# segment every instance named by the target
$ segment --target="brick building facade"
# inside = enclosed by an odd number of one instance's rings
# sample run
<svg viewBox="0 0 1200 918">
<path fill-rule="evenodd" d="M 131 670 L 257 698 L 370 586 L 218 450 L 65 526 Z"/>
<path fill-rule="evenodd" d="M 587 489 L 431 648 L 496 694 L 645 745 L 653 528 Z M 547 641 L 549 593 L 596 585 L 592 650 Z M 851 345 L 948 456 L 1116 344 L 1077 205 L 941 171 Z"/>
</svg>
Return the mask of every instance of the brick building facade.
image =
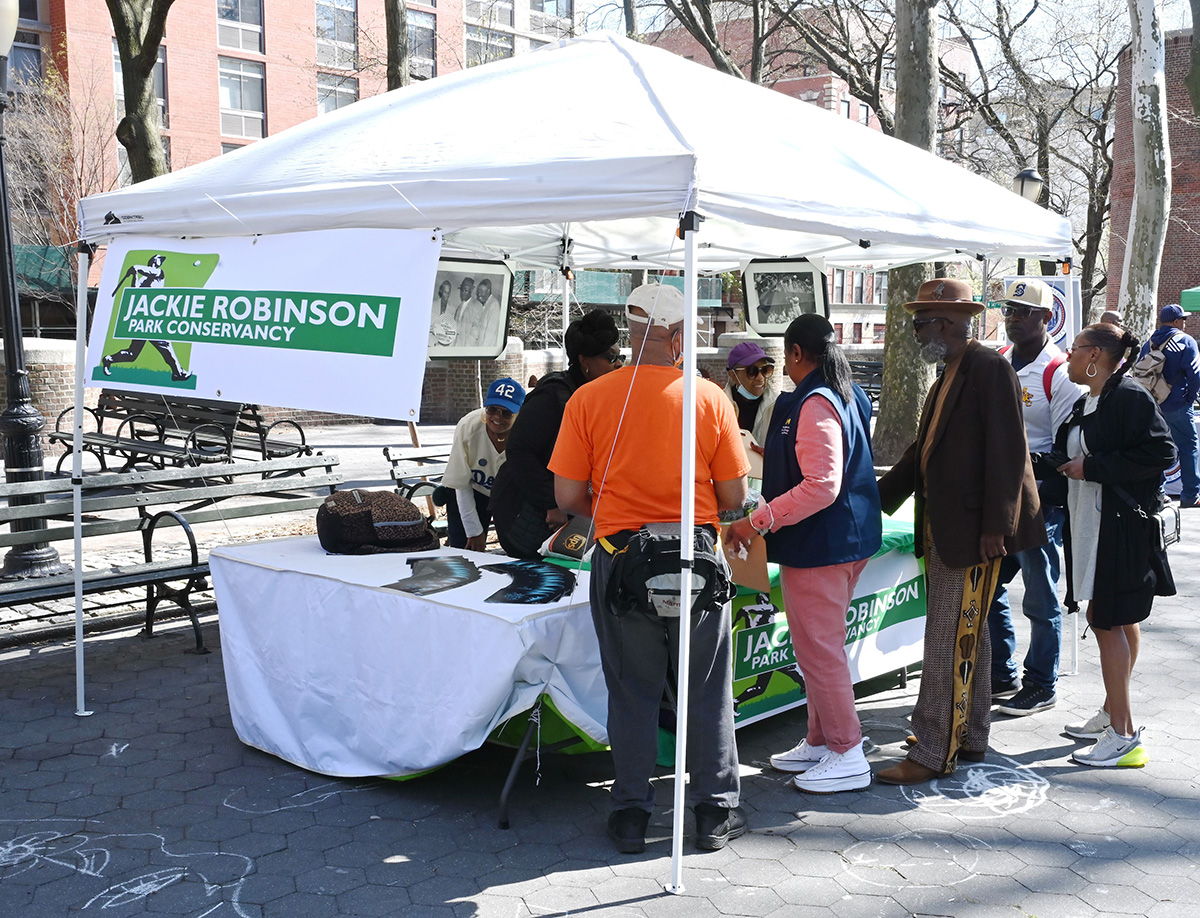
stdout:
<svg viewBox="0 0 1200 918">
<path fill-rule="evenodd" d="M 1183 81 L 1188 71 L 1192 36 L 1191 30 L 1168 33 L 1166 40 L 1166 80 L 1169 140 L 1172 162 L 1172 189 L 1169 220 L 1156 299 L 1159 306 L 1179 302 L 1181 290 L 1200 285 L 1200 130 L 1193 120 L 1190 100 Z M 1133 194 L 1134 171 L 1130 87 L 1131 52 L 1127 47 L 1119 61 L 1113 148 L 1113 174 L 1110 193 L 1111 209 L 1108 263 L 1108 306 L 1116 309 L 1123 280 L 1123 262 Z M 1186 329 L 1192 335 L 1200 334 L 1200 313 L 1189 314 Z"/>
</svg>

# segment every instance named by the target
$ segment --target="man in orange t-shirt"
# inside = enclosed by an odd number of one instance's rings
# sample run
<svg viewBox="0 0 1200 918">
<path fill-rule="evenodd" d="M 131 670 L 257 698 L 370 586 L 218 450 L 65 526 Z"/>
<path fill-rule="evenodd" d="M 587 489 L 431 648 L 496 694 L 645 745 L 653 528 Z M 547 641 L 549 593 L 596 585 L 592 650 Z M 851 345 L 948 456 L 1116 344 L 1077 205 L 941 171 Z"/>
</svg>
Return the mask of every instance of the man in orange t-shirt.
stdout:
<svg viewBox="0 0 1200 918">
<path fill-rule="evenodd" d="M 684 302 L 680 292 L 670 286 L 644 285 L 631 293 L 626 308 L 633 348 L 634 365 L 608 374 L 577 390 L 568 403 L 551 461 L 558 507 L 573 515 L 593 516 L 598 543 L 591 562 L 591 606 L 609 698 L 608 731 L 615 769 L 608 833 L 623 854 L 644 851 L 646 829 L 654 802 L 653 776 L 657 754 L 659 711 L 669 671 L 675 669 L 680 619 L 632 611 L 619 615 L 606 601 L 613 554 L 645 523 L 679 523 L 682 492 L 681 454 L 683 395 L 682 361 Z M 733 724 L 730 608 L 727 603 L 716 612 L 694 612 L 690 617 L 692 632 L 688 751 L 691 797 L 696 812 L 696 847 L 714 851 L 748 830 L 739 802 L 738 760 Z M 719 510 L 740 508 L 745 500 L 748 466 L 732 406 L 715 383 L 696 380 L 696 426 L 695 524 L 717 526 Z"/>
</svg>

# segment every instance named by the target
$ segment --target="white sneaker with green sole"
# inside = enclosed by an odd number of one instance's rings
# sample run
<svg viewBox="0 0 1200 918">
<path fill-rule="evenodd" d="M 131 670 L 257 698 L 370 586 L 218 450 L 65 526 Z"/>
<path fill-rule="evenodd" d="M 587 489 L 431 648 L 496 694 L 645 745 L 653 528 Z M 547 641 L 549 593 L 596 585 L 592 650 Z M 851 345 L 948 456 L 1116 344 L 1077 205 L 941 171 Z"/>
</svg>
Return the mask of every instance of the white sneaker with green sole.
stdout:
<svg viewBox="0 0 1200 918">
<path fill-rule="evenodd" d="M 1073 753 L 1072 758 L 1076 763 L 1097 767 L 1143 767 L 1149 760 L 1148 753 L 1140 743 L 1141 729 L 1136 730 L 1132 737 L 1122 736 L 1110 725 L 1091 748 Z"/>
</svg>

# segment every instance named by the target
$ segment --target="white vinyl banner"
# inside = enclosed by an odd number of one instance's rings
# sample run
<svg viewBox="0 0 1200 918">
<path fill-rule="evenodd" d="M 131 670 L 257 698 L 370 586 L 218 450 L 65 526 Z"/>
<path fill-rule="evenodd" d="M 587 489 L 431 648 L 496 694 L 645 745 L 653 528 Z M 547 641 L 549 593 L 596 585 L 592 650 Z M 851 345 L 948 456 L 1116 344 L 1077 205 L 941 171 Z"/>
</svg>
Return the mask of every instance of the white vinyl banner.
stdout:
<svg viewBox="0 0 1200 918">
<path fill-rule="evenodd" d="M 120 240 L 108 246 L 91 333 L 84 385 L 418 421 L 433 289 L 442 242 L 439 234 L 421 231 L 348 229 L 265 236 L 204 239 L 141 238 Z"/>
</svg>

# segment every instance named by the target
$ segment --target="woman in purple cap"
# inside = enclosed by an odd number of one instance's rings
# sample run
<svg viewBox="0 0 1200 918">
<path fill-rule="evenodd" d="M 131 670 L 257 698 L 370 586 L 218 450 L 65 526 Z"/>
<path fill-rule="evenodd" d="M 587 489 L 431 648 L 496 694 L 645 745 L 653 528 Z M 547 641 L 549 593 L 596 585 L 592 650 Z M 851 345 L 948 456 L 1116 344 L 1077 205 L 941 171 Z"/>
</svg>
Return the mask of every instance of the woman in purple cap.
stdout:
<svg viewBox="0 0 1200 918">
<path fill-rule="evenodd" d="M 757 342 L 743 341 L 732 348 L 727 361 L 728 379 L 724 391 L 736 408 L 740 428 L 750 432 L 759 446 L 757 450 L 761 455 L 774 404 L 780 391 L 774 380 L 775 363 L 773 358 L 769 357 Z"/>
<path fill-rule="evenodd" d="M 504 462 L 508 436 L 525 398 L 525 390 L 515 379 L 504 377 L 491 382 L 483 403 L 483 409 L 470 412 L 459 421 L 454 432 L 451 450 L 442 480 L 442 487 L 454 490 L 446 504 L 449 547 L 485 551 L 488 528 L 491 522 L 490 497 L 496 474 Z"/>
</svg>

